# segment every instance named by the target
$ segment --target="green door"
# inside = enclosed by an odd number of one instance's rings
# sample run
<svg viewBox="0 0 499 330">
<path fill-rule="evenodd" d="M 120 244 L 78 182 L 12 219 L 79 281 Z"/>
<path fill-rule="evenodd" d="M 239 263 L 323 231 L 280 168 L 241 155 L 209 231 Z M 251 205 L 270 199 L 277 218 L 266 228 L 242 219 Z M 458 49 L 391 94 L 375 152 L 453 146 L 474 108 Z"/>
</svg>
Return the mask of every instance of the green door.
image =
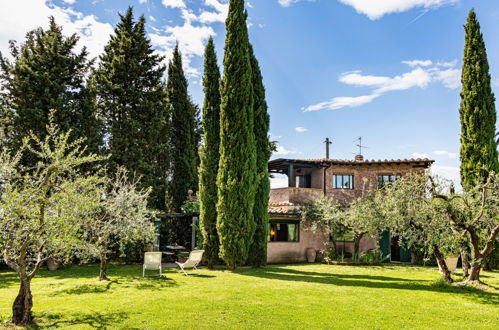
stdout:
<svg viewBox="0 0 499 330">
<path fill-rule="evenodd" d="M 379 244 L 382 255 L 382 258 L 384 258 L 389 255 L 390 255 L 390 235 L 389 231 L 385 231 L 381 234 L 381 238 Z M 390 258 L 388 258 L 387 261 L 388 263 L 390 260 Z"/>
<path fill-rule="evenodd" d="M 400 248 L 400 260 L 401 262 L 410 263 L 411 261 L 411 252 L 410 250 L 405 243 L 403 239 L 402 241 L 402 245 Z"/>
</svg>

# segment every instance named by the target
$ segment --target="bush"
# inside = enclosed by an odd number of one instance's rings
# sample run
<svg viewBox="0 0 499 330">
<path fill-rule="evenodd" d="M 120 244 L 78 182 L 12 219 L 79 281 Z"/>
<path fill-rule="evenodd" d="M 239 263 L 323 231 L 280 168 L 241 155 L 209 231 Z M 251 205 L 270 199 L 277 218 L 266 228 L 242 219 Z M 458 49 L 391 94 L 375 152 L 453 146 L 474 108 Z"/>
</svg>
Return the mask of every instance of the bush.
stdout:
<svg viewBox="0 0 499 330">
<path fill-rule="evenodd" d="M 140 241 L 132 243 L 130 242 L 125 243 L 121 248 L 122 253 L 119 252 L 119 248 L 115 250 L 115 255 L 117 255 L 117 259 L 126 264 L 141 263 L 143 262 L 144 254 L 144 247 L 149 242 L 145 241 Z"/>
<path fill-rule="evenodd" d="M 496 241 L 496 243 L 493 250 L 490 255 L 486 258 L 485 259 L 484 266 L 484 270 L 495 270 L 499 269 L 499 241 Z"/>
</svg>

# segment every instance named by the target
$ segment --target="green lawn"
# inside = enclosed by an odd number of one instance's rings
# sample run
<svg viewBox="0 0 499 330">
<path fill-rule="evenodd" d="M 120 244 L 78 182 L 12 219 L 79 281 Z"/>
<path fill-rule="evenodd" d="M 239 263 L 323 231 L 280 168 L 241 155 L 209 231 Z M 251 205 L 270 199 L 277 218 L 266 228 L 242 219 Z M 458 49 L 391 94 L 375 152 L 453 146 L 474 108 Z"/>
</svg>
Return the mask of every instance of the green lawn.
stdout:
<svg viewBox="0 0 499 330">
<path fill-rule="evenodd" d="M 271 329 L 308 328 L 367 328 L 371 329 L 420 328 L 456 328 L 460 329 L 499 328 L 499 291 L 482 292 L 472 288 L 451 288 L 438 286 L 436 269 L 430 268 L 390 265 L 379 267 L 356 267 L 310 264 L 287 266 L 269 266 L 260 270 L 244 268 L 237 272 L 222 270 L 210 271 L 202 269 L 197 277 L 186 277 L 169 270 L 163 278 L 141 278 L 141 266 L 111 266 L 109 274 L 113 281 L 105 283 L 95 281 L 99 271 L 95 265 L 70 266 L 54 272 L 44 271 L 33 281 L 34 313 L 41 327 L 82 329 L 89 328 L 135 328 L 140 329 L 179 328 L 224 329 L 231 328 L 266 328 Z M 8 320 L 11 304 L 17 292 L 17 280 L 12 272 L 2 271 L 0 275 L 0 320 Z M 499 287 L 499 273 L 484 272 L 482 279 L 492 286 Z"/>
</svg>

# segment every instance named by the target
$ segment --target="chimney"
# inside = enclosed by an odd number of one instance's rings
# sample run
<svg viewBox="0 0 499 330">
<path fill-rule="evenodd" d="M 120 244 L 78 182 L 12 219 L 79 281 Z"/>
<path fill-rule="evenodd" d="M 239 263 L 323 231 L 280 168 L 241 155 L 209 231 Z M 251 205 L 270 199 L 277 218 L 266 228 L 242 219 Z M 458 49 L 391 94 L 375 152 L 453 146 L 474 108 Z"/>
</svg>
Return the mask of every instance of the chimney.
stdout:
<svg viewBox="0 0 499 330">
<path fill-rule="evenodd" d="M 360 161 L 364 161 L 363 155 L 358 154 L 358 155 L 355 156 L 355 161 L 362 162 Z"/>
<path fill-rule="evenodd" d="M 330 146 L 332 143 L 329 138 L 325 138 L 327 139 L 323 142 L 326 144 L 326 159 L 329 159 L 330 157 Z"/>
</svg>

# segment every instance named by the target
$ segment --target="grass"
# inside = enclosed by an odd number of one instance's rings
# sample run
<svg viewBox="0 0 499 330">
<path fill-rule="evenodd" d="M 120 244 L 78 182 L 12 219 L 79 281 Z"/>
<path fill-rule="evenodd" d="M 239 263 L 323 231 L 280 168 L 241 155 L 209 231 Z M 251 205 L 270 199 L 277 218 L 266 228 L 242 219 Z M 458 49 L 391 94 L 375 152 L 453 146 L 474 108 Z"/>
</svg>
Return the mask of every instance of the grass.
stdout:
<svg viewBox="0 0 499 330">
<path fill-rule="evenodd" d="M 435 268 L 392 265 L 376 266 L 340 266 L 316 264 L 306 265 L 271 266 L 258 270 L 243 268 L 236 273 L 223 269 L 211 271 L 202 268 L 197 277 L 185 277 L 174 271 L 167 271 L 162 279 L 155 277 L 141 278 L 141 265 L 131 266 L 112 265 L 109 270 L 110 282 L 97 282 L 98 269 L 96 265 L 69 266 L 54 272 L 44 271 L 33 281 L 32 288 L 34 295 L 34 314 L 37 320 L 37 327 L 46 328 L 82 329 L 100 328 L 121 329 L 200 328 L 204 329 L 237 328 L 293 329 L 356 328 L 379 329 L 420 328 L 497 329 L 499 324 L 499 291 L 491 288 L 487 293 L 471 288 L 458 288 L 441 284 Z M 11 304 L 18 290 L 17 279 L 11 271 L 0 271 L 0 320 L 7 320 L 10 316 Z M 495 287 L 499 287 L 499 272 L 484 272 L 482 280 Z"/>
</svg>

